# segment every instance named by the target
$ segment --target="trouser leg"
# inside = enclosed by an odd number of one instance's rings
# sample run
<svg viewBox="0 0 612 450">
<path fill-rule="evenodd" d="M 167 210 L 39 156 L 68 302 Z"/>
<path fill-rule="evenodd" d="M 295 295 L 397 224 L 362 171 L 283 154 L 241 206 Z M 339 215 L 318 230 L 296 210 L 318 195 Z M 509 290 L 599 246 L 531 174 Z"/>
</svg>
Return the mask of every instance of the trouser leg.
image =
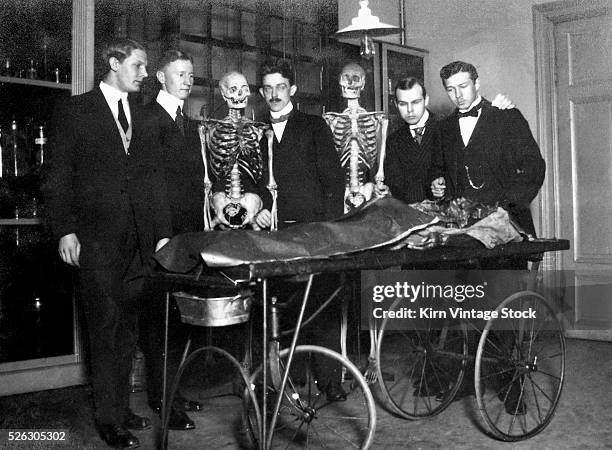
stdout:
<svg viewBox="0 0 612 450">
<path fill-rule="evenodd" d="M 90 378 L 93 390 L 96 420 L 100 423 L 110 424 L 114 423 L 118 424 L 122 421 L 124 412 L 129 400 L 129 377 L 137 334 L 137 309 L 125 283 L 122 271 L 110 270 L 81 270 L 79 278 L 89 340 Z"/>
</svg>

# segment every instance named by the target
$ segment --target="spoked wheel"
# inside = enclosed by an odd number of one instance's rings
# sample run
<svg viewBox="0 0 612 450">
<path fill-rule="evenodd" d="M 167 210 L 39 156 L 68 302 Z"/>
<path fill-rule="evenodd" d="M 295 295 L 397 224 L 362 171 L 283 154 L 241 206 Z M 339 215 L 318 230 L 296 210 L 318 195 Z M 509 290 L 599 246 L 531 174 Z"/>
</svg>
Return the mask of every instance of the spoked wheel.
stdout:
<svg viewBox="0 0 612 450">
<path fill-rule="evenodd" d="M 271 448 L 313 448 L 369 448 L 374 438 L 376 419 L 376 412 L 373 397 L 362 375 L 354 365 L 337 353 L 324 347 L 306 345 L 296 347 L 289 378 L 283 396 L 271 442 Z M 342 387 L 347 394 L 346 401 L 330 402 L 317 375 L 321 367 L 329 367 L 332 363 L 339 369 L 343 368 L 352 375 L 352 381 L 343 383 Z M 250 396 L 244 396 L 243 419 L 249 444 L 254 447 L 259 446 L 259 437 L 255 410 Z M 267 386 L 267 410 L 266 421 L 269 428 L 274 409 L 279 393 L 277 387 Z M 260 407 L 262 407 L 262 372 L 261 367 L 251 376 L 251 384 Z M 290 349 L 285 349 L 280 352 L 281 367 L 284 367 Z"/>
<path fill-rule="evenodd" d="M 480 412 L 491 433 L 499 439 L 506 441 L 516 441 L 532 437 L 544 429 L 552 418 L 560 398 L 564 377 L 565 355 L 565 344 L 562 326 L 555 311 L 541 295 L 530 291 L 522 291 L 507 297 L 496 309 L 499 317 L 488 321 L 480 338 L 475 365 L 475 391 Z M 508 314 L 515 316 L 522 315 L 526 318 L 508 318 Z"/>
<path fill-rule="evenodd" d="M 238 380 L 248 386 L 249 384 L 249 377 L 239 361 L 232 355 L 225 350 L 214 346 L 205 346 L 197 349 L 187 356 L 184 361 L 180 364 L 169 392 L 166 404 L 171 405 L 179 387 L 182 375 L 187 367 L 198 357 L 203 356 L 208 360 L 214 355 L 220 356 L 226 359 L 234 368 L 236 372 L 239 376 Z M 163 418 L 162 416 L 162 426 L 161 449 L 164 450 L 168 448 L 168 439 L 170 416 L 170 408 L 167 407 Z M 252 412 L 252 416 L 255 423 L 261 420 L 259 409 L 256 405 Z M 251 399 L 252 404 L 255 400 L 254 392 L 246 389 L 244 395 Z"/>
<path fill-rule="evenodd" d="M 386 317 L 382 323 L 378 339 L 377 356 L 378 379 L 385 404 L 392 412 L 404 418 L 413 420 L 436 415 L 442 411 L 451 403 L 463 380 L 467 357 L 467 336 L 464 323 L 458 321 L 438 320 L 404 320 L 401 325 L 410 329 L 398 330 L 388 330 L 392 323 Z M 399 300 L 394 301 L 389 310 L 395 310 L 406 303 Z"/>
</svg>

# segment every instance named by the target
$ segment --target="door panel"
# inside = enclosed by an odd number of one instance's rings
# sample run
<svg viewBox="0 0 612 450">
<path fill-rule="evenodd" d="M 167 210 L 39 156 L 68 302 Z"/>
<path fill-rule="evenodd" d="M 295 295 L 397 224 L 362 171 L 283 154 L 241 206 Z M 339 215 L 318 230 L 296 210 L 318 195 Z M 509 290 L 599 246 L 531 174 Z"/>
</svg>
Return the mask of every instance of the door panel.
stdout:
<svg viewBox="0 0 612 450">
<path fill-rule="evenodd" d="M 559 173 L 557 214 L 559 218 L 561 236 L 570 238 L 572 251 L 562 253 L 562 268 L 574 272 L 573 318 L 568 334 L 572 336 L 609 339 L 612 334 L 612 273 L 612 233 L 608 221 L 612 214 L 612 118 L 612 18 L 609 14 L 597 17 L 561 22 L 554 27 L 557 93 L 558 153 L 555 161 Z"/>
</svg>

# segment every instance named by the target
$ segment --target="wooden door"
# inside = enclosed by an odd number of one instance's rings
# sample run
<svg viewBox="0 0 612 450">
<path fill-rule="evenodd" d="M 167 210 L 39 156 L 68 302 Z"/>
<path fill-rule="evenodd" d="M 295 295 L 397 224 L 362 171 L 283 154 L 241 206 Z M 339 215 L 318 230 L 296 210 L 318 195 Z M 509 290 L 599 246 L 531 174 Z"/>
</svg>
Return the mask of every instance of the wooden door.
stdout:
<svg viewBox="0 0 612 450">
<path fill-rule="evenodd" d="M 612 15 L 608 12 L 596 17 L 580 18 L 555 24 L 554 35 L 557 111 L 557 153 L 554 163 L 548 170 L 556 170 L 557 203 L 555 209 L 560 236 L 571 240 L 571 250 L 562 254 L 562 269 L 569 270 L 574 280 L 572 313 L 568 331 L 568 336 L 612 340 L 612 228 L 610 221 L 612 213 Z"/>
</svg>

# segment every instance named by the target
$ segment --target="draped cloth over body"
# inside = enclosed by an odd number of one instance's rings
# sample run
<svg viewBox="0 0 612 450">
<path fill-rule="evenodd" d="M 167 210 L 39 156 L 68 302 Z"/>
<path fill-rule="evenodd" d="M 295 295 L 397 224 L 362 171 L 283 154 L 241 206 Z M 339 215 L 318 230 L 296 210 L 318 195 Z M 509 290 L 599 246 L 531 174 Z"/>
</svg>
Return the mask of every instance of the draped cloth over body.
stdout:
<svg viewBox="0 0 612 450">
<path fill-rule="evenodd" d="M 388 198 L 370 202 L 364 207 L 333 222 L 320 222 L 294 225 L 276 232 L 267 232 L 247 230 L 236 230 L 231 233 L 222 232 L 210 233 L 187 233 L 175 237 L 154 257 L 165 269 L 173 272 L 184 273 L 191 270 L 203 260 L 209 267 L 222 266 L 227 267 L 256 262 L 299 259 L 300 258 L 323 258 L 365 250 L 391 244 L 399 241 L 416 230 L 422 229 L 438 220 L 408 206 L 399 200 Z"/>
</svg>

